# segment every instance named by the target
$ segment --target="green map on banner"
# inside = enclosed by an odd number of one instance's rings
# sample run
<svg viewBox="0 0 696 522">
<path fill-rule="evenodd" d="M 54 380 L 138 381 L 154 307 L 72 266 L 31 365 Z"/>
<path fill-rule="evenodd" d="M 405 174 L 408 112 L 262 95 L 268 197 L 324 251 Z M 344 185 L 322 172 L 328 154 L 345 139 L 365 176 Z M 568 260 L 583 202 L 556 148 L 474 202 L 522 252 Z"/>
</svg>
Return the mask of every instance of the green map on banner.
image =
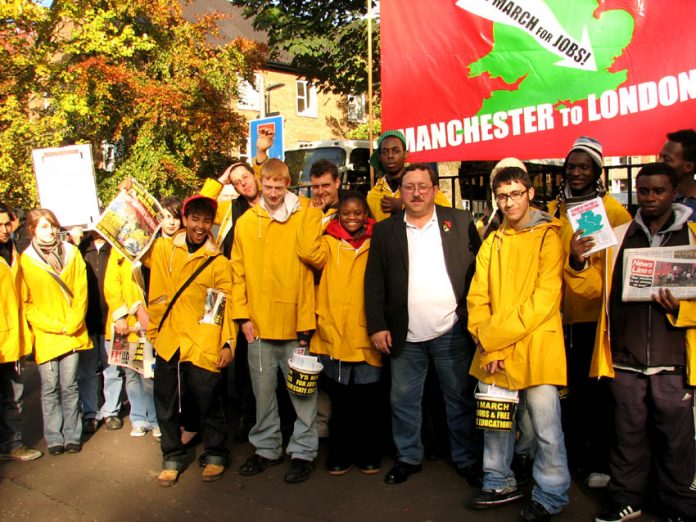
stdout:
<svg viewBox="0 0 696 522">
<path fill-rule="evenodd" d="M 491 17 L 493 21 L 493 47 L 487 55 L 469 65 L 469 76 L 475 77 L 487 74 L 492 78 L 499 78 L 509 85 L 508 89 L 493 90 L 490 97 L 484 100 L 479 114 L 492 114 L 498 111 L 505 111 L 512 106 L 531 106 L 547 103 L 555 104 L 587 99 L 590 94 L 600 95 L 604 91 L 616 89 L 628 78 L 626 69 L 610 73 L 609 69 L 631 41 L 635 24 L 633 17 L 626 11 L 616 9 L 602 12 L 596 18 L 597 0 L 524 0 L 517 2 L 510 0 L 460 0 L 457 5 L 476 14 L 498 10 Z M 584 42 L 587 37 L 593 63 L 587 67 L 587 53 L 579 65 L 563 63 L 563 51 L 570 53 L 574 47 L 568 42 Z"/>
</svg>

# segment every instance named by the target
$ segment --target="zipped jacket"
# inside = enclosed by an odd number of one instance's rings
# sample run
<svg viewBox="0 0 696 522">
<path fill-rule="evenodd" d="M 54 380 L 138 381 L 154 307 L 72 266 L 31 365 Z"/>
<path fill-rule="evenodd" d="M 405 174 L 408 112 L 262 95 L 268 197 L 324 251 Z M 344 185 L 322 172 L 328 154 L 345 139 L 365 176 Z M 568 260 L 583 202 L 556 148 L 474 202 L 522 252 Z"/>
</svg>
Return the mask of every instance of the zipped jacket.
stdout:
<svg viewBox="0 0 696 522">
<path fill-rule="evenodd" d="M 31 353 L 33 338 L 25 317 L 23 303 L 21 295 L 21 273 L 19 259 L 19 255 L 12 245 L 12 262 L 8 265 L 4 257 L 0 256 L 0 300 L 2 312 L 0 316 L 0 363 L 6 363 L 18 361 L 22 357 Z"/>
<path fill-rule="evenodd" d="M 63 241 L 64 257 L 64 266 L 60 274 L 56 274 L 51 266 L 45 263 L 31 245 L 19 256 L 22 274 L 22 293 L 26 317 L 34 337 L 35 358 L 38 365 L 75 350 L 84 350 L 92 348 L 85 321 L 87 305 L 87 281 L 85 264 L 78 248 Z M 66 291 L 56 279 L 54 275 L 60 279 L 70 292 Z"/>
</svg>

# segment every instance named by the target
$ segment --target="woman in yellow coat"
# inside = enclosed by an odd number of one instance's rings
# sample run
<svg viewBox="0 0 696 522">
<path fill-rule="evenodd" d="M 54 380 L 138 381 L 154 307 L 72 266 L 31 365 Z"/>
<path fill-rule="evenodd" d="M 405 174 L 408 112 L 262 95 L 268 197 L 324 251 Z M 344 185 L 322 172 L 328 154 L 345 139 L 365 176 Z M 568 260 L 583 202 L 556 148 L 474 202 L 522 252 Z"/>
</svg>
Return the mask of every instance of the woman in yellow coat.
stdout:
<svg viewBox="0 0 696 522">
<path fill-rule="evenodd" d="M 41 398 L 43 414 L 44 434 L 47 441 L 49 455 L 57 455 L 64 452 L 75 453 L 81 451 L 82 422 L 79 407 L 79 397 L 77 385 L 78 351 L 92 348 L 85 322 L 87 302 L 87 284 L 85 264 L 77 248 L 66 242 L 61 242 L 58 236 L 59 223 L 52 211 L 45 209 L 35 209 L 28 213 L 25 225 L 32 237 L 31 245 L 20 256 L 23 284 L 22 289 L 26 316 L 35 340 L 35 356 L 41 379 Z"/>
<path fill-rule="evenodd" d="M 112 248 L 105 273 L 104 295 L 109 309 L 105 334 L 107 339 L 113 342 L 112 333 L 127 337 L 129 343 L 137 343 L 149 326 L 149 317 L 146 306 L 143 279 L 140 264 L 136 265 L 115 249 Z M 130 404 L 131 437 L 141 437 L 151 432 L 156 439 L 161 435 L 157 420 L 155 408 L 153 379 L 145 376 L 130 368 L 125 368 L 126 391 Z"/>
<path fill-rule="evenodd" d="M 364 305 L 364 277 L 374 220 L 368 217 L 368 205 L 362 193 L 350 191 L 341 194 L 337 218 L 330 221 L 323 236 L 321 201 L 314 197 L 305 213 L 303 226 L 298 230 L 298 255 L 305 262 L 322 271 L 316 298 L 317 328 L 310 345 L 311 352 L 320 356 L 326 378 L 325 387 L 331 399 L 332 412 L 329 424 L 330 436 L 327 464 L 329 475 L 341 475 L 349 471 L 355 461 L 363 473 L 376 473 L 380 470 L 379 424 L 379 383 L 382 363 L 380 352 L 373 347 L 367 332 Z"/>
</svg>

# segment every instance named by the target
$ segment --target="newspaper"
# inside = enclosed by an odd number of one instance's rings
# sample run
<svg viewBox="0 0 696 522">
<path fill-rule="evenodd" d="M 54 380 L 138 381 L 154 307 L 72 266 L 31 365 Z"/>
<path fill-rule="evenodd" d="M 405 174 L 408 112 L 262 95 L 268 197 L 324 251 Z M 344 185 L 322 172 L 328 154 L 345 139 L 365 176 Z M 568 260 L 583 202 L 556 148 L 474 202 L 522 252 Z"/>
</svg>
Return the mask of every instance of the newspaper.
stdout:
<svg viewBox="0 0 696 522">
<path fill-rule="evenodd" d="M 129 191 L 122 190 L 108 206 L 99 218 L 95 228 L 109 243 L 131 261 L 137 261 L 147 250 L 155 239 L 160 226 L 162 208 L 157 200 L 153 197 L 137 182 L 133 180 L 132 187 Z"/>
<path fill-rule="evenodd" d="M 602 199 L 598 197 L 576 205 L 568 209 L 567 214 L 574 232 L 581 228 L 584 231 L 581 237 L 586 237 L 591 236 L 594 241 L 594 245 L 591 250 L 586 253 L 585 257 L 602 250 L 617 244 L 617 240 L 607 216 Z"/>
<path fill-rule="evenodd" d="M 204 314 L 199 323 L 203 324 L 222 325 L 225 310 L 226 298 L 224 292 L 212 288 L 208 288 L 205 304 Z"/>
<path fill-rule="evenodd" d="M 623 268 L 624 272 L 622 296 L 622 301 L 650 301 L 660 288 L 666 288 L 676 297 L 680 299 L 696 299 L 696 246 L 624 249 Z"/>
<path fill-rule="evenodd" d="M 112 327 L 112 336 L 111 341 L 106 341 L 106 347 L 108 354 L 108 363 L 111 364 L 128 368 L 137 372 L 147 378 L 153 378 L 155 359 L 152 344 L 142 335 L 137 342 L 128 342 L 128 335 L 117 334 Z"/>
</svg>

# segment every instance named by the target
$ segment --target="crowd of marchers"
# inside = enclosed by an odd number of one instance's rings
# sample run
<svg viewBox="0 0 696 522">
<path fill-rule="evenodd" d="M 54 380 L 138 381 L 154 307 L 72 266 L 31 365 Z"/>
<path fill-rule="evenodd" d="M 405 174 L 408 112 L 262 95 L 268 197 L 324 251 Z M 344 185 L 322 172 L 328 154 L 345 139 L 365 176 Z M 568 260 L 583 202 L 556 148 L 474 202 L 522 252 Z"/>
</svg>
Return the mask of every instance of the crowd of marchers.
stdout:
<svg viewBox="0 0 696 522">
<path fill-rule="evenodd" d="M 659 287 L 648 301 L 625 301 L 625 250 L 683 247 L 696 243 L 696 131 L 682 130 L 669 134 L 656 162 L 642 166 L 635 179 L 637 210 L 633 216 L 604 188 L 603 144 L 587 136 L 577 138 L 565 158 L 558 195 L 548 205 L 539 199 L 523 162 L 505 157 L 491 172 L 490 201 L 481 220 L 452 206 L 439 188 L 437 174 L 429 164 L 407 164 L 406 139 L 398 130 L 381 135 L 370 164 L 383 174 L 367 194 L 342 189 L 337 166 L 323 159 L 311 165 L 311 198 L 293 193 L 288 165 L 267 155 L 273 139 L 261 134 L 252 163 L 236 162 L 189 199 L 165 198 L 161 234 L 138 262 L 131 262 L 95 231 L 78 231 L 65 241 L 51 209 L 29 210 L 20 228 L 19 213 L 0 203 L 0 330 L 0 458 L 28 462 L 43 455 L 22 442 L 22 359 L 31 353 L 40 375 L 44 438 L 49 456 L 81 452 L 85 434 L 123 428 L 121 400 L 125 387 L 132 437 L 153 436 L 161 442 L 160 486 L 172 486 L 189 465 L 190 448 L 199 446 L 203 482 L 221 478 L 229 464 L 227 401 L 234 400 L 240 417 L 234 439 L 248 441 L 254 449 L 238 469 L 242 476 L 256 475 L 289 459 L 284 482 L 304 482 L 315 469 L 320 437 L 329 437 L 325 470 L 336 477 L 356 468 L 366 476 L 381 473 L 384 453 L 396 453 L 383 481 L 396 486 L 420 471 L 429 454 L 446 451 L 457 474 L 478 490 L 467 506 L 482 510 L 521 501 L 521 521 L 546 521 L 568 506 L 571 476 L 607 493 L 595 521 L 614 522 L 640 517 L 645 507 L 669 520 L 696 520 L 694 389 L 696 382 L 696 303 Z M 155 350 L 154 379 L 108 362 L 109 346 L 115 333 L 135 341 L 146 336 Z M 572 226 L 568 211 L 599 198 L 617 241 L 616 245 L 597 251 L 594 236 Z M 322 367 L 318 393 L 300 393 L 284 388 L 289 362 L 299 351 L 316 356 Z M 225 295 L 222 321 L 204 320 L 211 293 Z M 490 412 L 513 404 L 511 423 L 490 422 Z M 220 197 L 232 186 L 237 197 Z M 426 424 L 443 436 L 427 435 Z"/>
</svg>

